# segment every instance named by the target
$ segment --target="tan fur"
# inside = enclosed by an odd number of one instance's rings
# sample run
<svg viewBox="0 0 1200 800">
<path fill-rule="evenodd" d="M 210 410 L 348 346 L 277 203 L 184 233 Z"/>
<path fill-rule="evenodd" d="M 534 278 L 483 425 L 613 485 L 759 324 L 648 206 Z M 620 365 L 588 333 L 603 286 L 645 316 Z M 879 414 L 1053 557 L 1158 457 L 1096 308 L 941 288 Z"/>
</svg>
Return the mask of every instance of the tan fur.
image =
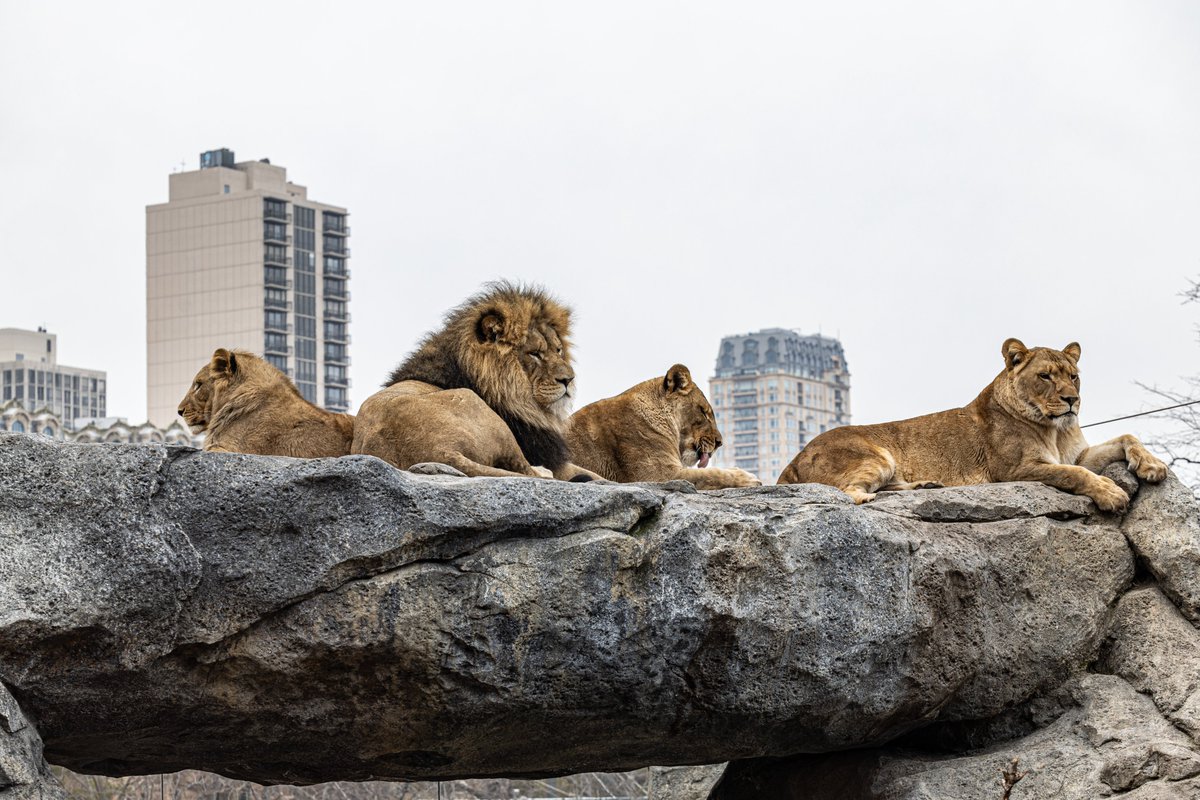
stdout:
<svg viewBox="0 0 1200 800">
<path fill-rule="evenodd" d="M 709 458 L 722 443 L 711 407 L 685 366 L 676 364 L 663 377 L 647 380 L 616 396 L 595 402 L 579 410 L 572 416 L 568 439 L 574 462 L 610 480 L 621 482 L 687 480 L 702 490 L 762 485 L 755 475 L 740 469 L 704 468 Z"/>
<path fill-rule="evenodd" d="M 353 429 L 353 416 L 323 410 L 305 400 L 287 377 L 272 365 L 251 353 L 218 348 L 210 362 L 200 369 L 177 410 L 195 434 L 205 432 L 204 450 L 208 451 L 229 452 L 309 458 L 349 455 Z"/>
<path fill-rule="evenodd" d="M 798 454 L 780 476 L 778 483 L 820 482 L 842 489 L 858 503 L 873 499 L 876 491 L 1028 480 L 1039 481 L 1066 491 L 1088 496 L 1104 511 L 1125 511 L 1129 496 L 1109 478 L 1095 474 L 1113 462 L 1124 461 L 1143 481 L 1158 482 L 1166 477 L 1167 467 L 1130 434 L 1090 448 L 1078 426 L 1080 345 L 1073 342 L 1060 351 L 1041 347 L 1028 349 L 1017 339 L 1007 339 L 1001 347 L 1006 367 L 972 403 L 964 407 L 897 422 L 836 428 L 817 436 Z"/>
<path fill-rule="evenodd" d="M 599 477 L 570 463 L 565 433 L 575 386 L 569 346 L 570 312 L 541 290 L 496 283 L 449 313 L 444 328 L 427 336 L 415 352 L 393 372 L 387 387 L 367 400 L 360 409 L 352 451 L 377 456 L 403 469 L 426 460 L 450 464 L 471 476 L 543 476 L 546 468 L 559 479 Z"/>
</svg>

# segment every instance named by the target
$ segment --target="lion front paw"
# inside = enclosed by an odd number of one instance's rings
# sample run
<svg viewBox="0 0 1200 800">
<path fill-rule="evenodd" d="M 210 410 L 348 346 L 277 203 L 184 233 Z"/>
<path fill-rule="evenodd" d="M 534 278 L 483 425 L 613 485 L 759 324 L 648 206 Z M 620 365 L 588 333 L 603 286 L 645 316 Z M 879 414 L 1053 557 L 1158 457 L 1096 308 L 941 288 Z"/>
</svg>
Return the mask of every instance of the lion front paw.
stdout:
<svg viewBox="0 0 1200 800">
<path fill-rule="evenodd" d="M 1100 476 L 1097 483 L 1086 493 L 1101 510 L 1108 512 L 1122 513 L 1127 509 L 1129 501 L 1129 495 L 1113 481 L 1106 477 Z"/>
<path fill-rule="evenodd" d="M 730 470 L 731 486 L 735 488 L 753 487 L 762 486 L 761 480 L 754 474 L 738 468 L 734 468 Z"/>
<path fill-rule="evenodd" d="M 1150 483 L 1159 483 L 1165 479 L 1168 471 L 1167 465 L 1144 448 L 1140 446 L 1131 450 L 1127 465 L 1140 479 Z"/>
</svg>

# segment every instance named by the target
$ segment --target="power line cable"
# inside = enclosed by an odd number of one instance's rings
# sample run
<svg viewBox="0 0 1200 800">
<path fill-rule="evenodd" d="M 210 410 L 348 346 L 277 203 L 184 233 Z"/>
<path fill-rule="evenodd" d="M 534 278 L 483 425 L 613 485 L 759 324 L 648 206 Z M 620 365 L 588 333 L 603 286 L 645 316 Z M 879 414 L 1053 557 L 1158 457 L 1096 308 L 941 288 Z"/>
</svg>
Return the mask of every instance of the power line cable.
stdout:
<svg viewBox="0 0 1200 800">
<path fill-rule="evenodd" d="M 1130 419 L 1193 405 L 1200 403 L 1200 400 L 1193 400 L 1184 403 L 1124 416 L 1080 426 L 1081 429 L 1091 427 L 1107 424 L 1112 422 Z"/>
</svg>

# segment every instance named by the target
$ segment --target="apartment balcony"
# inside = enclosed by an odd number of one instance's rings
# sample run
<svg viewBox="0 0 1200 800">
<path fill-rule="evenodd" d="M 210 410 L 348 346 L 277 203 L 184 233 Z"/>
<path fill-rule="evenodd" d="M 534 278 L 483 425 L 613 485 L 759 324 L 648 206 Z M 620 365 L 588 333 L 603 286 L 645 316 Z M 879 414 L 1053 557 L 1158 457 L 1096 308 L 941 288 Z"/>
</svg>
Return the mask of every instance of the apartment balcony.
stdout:
<svg viewBox="0 0 1200 800">
<path fill-rule="evenodd" d="M 350 235 L 350 226 L 346 225 L 343 225 L 339 227 L 331 227 L 327 221 L 326 221 L 322 230 L 322 233 L 337 236 L 346 237 Z"/>
<path fill-rule="evenodd" d="M 350 276 L 350 270 L 343 261 L 342 265 L 339 267 L 331 267 L 327 264 L 324 266 L 323 275 L 325 277 L 340 279 L 348 279 Z"/>
<path fill-rule="evenodd" d="M 271 288 L 280 288 L 290 291 L 292 288 L 292 282 L 291 278 L 271 276 L 268 274 L 264 273 L 264 286 Z"/>
<path fill-rule="evenodd" d="M 286 211 L 286 206 L 281 210 L 273 209 L 264 205 L 263 216 L 264 220 L 292 223 L 292 214 Z"/>
<path fill-rule="evenodd" d="M 292 345 L 279 346 L 274 346 L 266 345 L 264 348 L 264 355 L 285 356 L 290 357 L 293 353 L 294 349 Z M 291 373 L 290 367 L 288 372 Z"/>
<path fill-rule="evenodd" d="M 352 338 L 348 331 L 340 334 L 327 334 L 323 337 L 325 342 L 350 345 Z"/>
<path fill-rule="evenodd" d="M 291 266 L 293 257 L 284 255 L 283 256 L 266 253 L 264 256 L 264 264 L 276 266 Z"/>
<path fill-rule="evenodd" d="M 277 298 L 265 297 L 264 300 L 264 308 L 276 310 L 280 310 L 291 311 L 293 306 L 292 301 L 284 299 L 282 300 Z"/>
<path fill-rule="evenodd" d="M 340 292 L 336 291 L 325 291 L 323 295 L 324 298 L 332 300 L 349 301 L 351 297 L 351 292 L 343 288 Z"/>
<path fill-rule="evenodd" d="M 345 243 L 345 239 L 338 239 L 336 245 L 332 242 L 323 242 L 323 254 L 346 258 L 350 256 L 350 249 Z"/>
<path fill-rule="evenodd" d="M 292 236 L 288 234 L 280 234 L 266 230 L 264 230 L 264 242 L 274 244 L 279 244 L 290 245 L 292 242 Z"/>
<path fill-rule="evenodd" d="M 290 336 L 293 331 L 293 325 L 290 323 L 276 323 L 264 322 L 264 331 L 272 333 L 285 333 Z"/>
<path fill-rule="evenodd" d="M 325 310 L 322 318 L 326 321 L 347 323 L 351 322 L 351 313 L 347 311 L 342 311 L 340 312 Z"/>
</svg>

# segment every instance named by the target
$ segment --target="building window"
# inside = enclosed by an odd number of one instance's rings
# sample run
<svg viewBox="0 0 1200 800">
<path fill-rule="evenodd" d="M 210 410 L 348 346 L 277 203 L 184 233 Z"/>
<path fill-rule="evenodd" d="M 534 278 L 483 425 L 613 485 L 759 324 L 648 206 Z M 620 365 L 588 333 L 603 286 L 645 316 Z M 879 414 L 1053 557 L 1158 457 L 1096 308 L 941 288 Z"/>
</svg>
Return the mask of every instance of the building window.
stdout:
<svg viewBox="0 0 1200 800">
<path fill-rule="evenodd" d="M 20 420 L 16 420 L 12 423 L 11 432 L 24 433 L 25 431 L 25 426 Z"/>
<path fill-rule="evenodd" d="M 224 184 L 223 187 L 223 193 L 225 194 L 229 194 L 230 192 L 230 185 L 228 184 Z"/>
<path fill-rule="evenodd" d="M 348 404 L 348 397 L 347 390 L 342 387 L 326 387 L 325 392 L 325 405 L 330 408 L 345 408 Z"/>
</svg>

